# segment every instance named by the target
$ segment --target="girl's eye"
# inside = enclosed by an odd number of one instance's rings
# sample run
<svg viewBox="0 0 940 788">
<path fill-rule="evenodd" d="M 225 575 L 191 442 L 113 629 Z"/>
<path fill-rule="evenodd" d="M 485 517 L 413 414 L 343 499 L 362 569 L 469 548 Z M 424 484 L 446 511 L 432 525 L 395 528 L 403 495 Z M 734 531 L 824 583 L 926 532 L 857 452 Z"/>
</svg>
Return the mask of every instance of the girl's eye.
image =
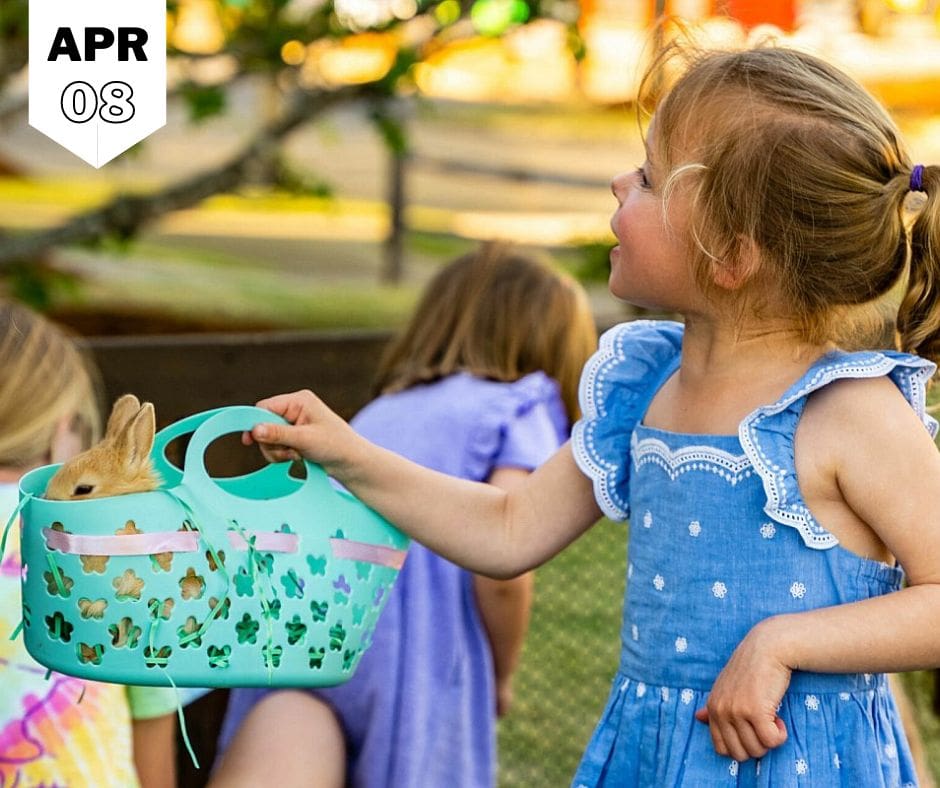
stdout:
<svg viewBox="0 0 940 788">
<path fill-rule="evenodd" d="M 635 173 L 637 177 L 637 180 L 640 186 L 645 189 L 649 189 L 651 186 L 644 168 L 641 166 L 637 167 Z"/>
</svg>

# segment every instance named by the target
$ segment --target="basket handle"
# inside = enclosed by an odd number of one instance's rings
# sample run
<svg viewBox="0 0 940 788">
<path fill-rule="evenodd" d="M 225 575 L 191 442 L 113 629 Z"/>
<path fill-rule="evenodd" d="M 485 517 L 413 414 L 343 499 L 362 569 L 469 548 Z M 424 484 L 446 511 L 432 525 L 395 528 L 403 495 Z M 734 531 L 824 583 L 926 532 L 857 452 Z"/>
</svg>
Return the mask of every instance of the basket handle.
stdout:
<svg viewBox="0 0 940 788">
<path fill-rule="evenodd" d="M 168 489 L 176 486 L 182 481 L 183 475 L 182 469 L 170 462 L 166 455 L 166 449 L 171 442 L 180 437 L 194 432 L 205 422 L 226 408 L 216 408 L 189 416 L 167 426 L 156 434 L 151 454 L 151 458 L 154 468 L 160 475 Z"/>
<path fill-rule="evenodd" d="M 241 498 L 218 485 L 209 475 L 205 465 L 205 452 L 211 443 L 228 434 L 250 430 L 259 423 L 266 422 L 288 423 L 282 417 L 268 410 L 251 406 L 233 406 L 219 409 L 203 422 L 195 431 L 186 451 L 183 484 L 191 490 L 217 500 L 221 497 L 228 500 Z M 304 460 L 306 479 L 281 500 L 298 495 L 332 496 L 337 494 L 321 466 Z M 284 476 L 289 476 L 290 462 L 274 463 L 270 467 L 283 469 Z"/>
</svg>

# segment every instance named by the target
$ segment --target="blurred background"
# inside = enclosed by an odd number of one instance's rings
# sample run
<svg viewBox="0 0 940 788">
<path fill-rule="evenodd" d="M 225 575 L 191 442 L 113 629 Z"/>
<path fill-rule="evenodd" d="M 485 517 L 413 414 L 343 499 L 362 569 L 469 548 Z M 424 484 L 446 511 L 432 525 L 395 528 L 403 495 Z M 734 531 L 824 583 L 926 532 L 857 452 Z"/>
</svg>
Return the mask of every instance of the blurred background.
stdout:
<svg viewBox="0 0 940 788">
<path fill-rule="evenodd" d="M 363 404 L 377 349 L 408 314 L 423 283 L 442 264 L 484 239 L 502 238 L 550 250 L 558 262 L 586 283 L 600 327 L 636 314 L 607 294 L 611 176 L 644 160 L 635 96 L 645 63 L 668 38 L 691 34 L 704 44 L 733 46 L 769 37 L 819 54 L 854 75 L 892 110 L 917 161 L 940 162 L 940 3 L 936 0 L 325 0 L 167 0 L 168 114 L 166 126 L 97 171 L 27 125 L 27 1 L 0 0 L 0 293 L 26 302 L 84 335 L 103 368 L 108 394 L 133 389 L 156 401 L 163 423 L 200 408 L 241 401 L 283 388 L 285 366 L 301 372 L 301 385 L 316 385 L 327 367 L 333 370 L 332 402 L 348 416 Z M 625 534 L 622 526 L 605 523 L 539 572 L 537 600 L 513 713 L 501 723 L 501 786 L 566 785 L 598 714 L 617 660 Z M 933 675 L 909 676 L 934 765 L 940 765 L 940 734 L 932 709 Z M 210 750 L 216 707 L 191 723 Z M 232 387 L 231 378 L 248 368 L 255 388 Z M 664 14 L 679 22 L 653 27 Z"/>
</svg>

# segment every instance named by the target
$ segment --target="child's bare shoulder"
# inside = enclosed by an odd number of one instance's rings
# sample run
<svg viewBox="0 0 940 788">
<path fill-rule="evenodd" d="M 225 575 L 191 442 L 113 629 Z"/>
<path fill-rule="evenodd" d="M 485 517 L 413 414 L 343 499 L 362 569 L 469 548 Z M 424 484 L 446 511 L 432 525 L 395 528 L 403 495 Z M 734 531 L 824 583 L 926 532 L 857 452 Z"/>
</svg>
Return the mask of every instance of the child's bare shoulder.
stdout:
<svg viewBox="0 0 940 788">
<path fill-rule="evenodd" d="M 868 434 L 879 440 L 908 439 L 912 436 L 929 437 L 919 416 L 899 388 L 890 378 L 882 376 L 871 378 L 850 378 L 837 380 L 810 394 L 801 420 L 803 429 L 838 435 L 844 439 Z"/>
</svg>

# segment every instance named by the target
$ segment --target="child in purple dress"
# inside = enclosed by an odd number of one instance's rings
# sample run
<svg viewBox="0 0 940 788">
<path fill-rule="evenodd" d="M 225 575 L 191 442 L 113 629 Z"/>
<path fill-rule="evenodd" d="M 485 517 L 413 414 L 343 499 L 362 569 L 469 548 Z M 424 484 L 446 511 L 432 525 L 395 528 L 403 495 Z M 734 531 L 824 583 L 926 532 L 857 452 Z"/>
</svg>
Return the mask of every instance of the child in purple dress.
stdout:
<svg viewBox="0 0 940 788">
<path fill-rule="evenodd" d="M 405 788 L 485 788 L 496 784 L 495 719 L 512 704 L 512 679 L 527 625 L 532 589 L 531 573 L 504 582 L 474 575 L 415 542 L 353 679 L 338 687 L 302 693 L 251 689 L 233 690 L 221 736 L 222 758 L 215 778 L 219 785 L 259 785 L 273 758 L 278 760 L 278 785 L 293 785 L 282 764 L 289 763 L 297 785 L 342 785 Z M 540 261 L 491 244 L 450 264 L 432 281 L 407 329 L 388 351 L 377 386 L 381 394 L 351 422 L 359 434 L 422 465 L 458 477 L 511 488 L 562 445 L 576 414 L 577 378 L 597 339 L 586 297 L 578 285 Z"/>
</svg>

